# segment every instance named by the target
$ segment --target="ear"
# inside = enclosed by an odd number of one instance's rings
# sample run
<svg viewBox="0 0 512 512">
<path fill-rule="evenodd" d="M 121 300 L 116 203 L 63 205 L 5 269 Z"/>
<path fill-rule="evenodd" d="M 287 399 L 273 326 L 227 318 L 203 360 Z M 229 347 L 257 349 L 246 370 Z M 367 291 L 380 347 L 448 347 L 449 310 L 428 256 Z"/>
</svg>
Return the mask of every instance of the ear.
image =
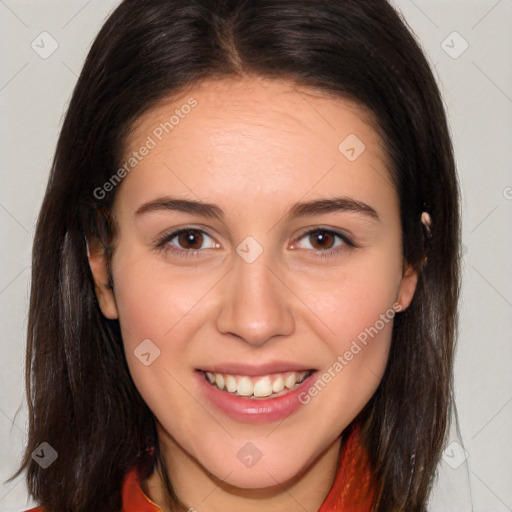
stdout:
<svg viewBox="0 0 512 512">
<path fill-rule="evenodd" d="M 396 301 L 401 307 L 400 311 L 405 311 L 409 306 L 414 294 L 417 285 L 418 277 L 418 273 L 413 269 L 412 265 L 408 265 L 405 269 L 403 274 L 399 288 L 397 300 Z"/>
<path fill-rule="evenodd" d="M 96 239 L 87 240 L 87 252 L 89 264 L 95 284 L 95 293 L 101 310 L 104 316 L 110 319 L 118 319 L 118 314 L 117 307 L 113 290 L 109 284 L 109 275 L 107 265 L 107 261 L 103 244 Z"/>
</svg>

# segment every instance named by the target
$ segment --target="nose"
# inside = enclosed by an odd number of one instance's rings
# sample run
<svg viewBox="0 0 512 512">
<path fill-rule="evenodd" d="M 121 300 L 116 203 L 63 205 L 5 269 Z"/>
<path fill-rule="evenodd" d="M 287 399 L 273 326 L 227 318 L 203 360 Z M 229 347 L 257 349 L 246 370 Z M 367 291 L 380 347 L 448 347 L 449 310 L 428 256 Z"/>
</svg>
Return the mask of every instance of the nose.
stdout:
<svg viewBox="0 0 512 512">
<path fill-rule="evenodd" d="M 296 326 L 292 311 L 292 291 L 286 286 L 284 278 L 271 262 L 265 251 L 252 263 L 245 262 L 243 258 L 236 256 L 233 269 L 228 274 L 220 291 L 221 295 L 221 308 L 217 317 L 217 330 L 223 334 L 233 335 L 254 346 L 261 346 L 276 336 L 290 335 Z"/>
</svg>

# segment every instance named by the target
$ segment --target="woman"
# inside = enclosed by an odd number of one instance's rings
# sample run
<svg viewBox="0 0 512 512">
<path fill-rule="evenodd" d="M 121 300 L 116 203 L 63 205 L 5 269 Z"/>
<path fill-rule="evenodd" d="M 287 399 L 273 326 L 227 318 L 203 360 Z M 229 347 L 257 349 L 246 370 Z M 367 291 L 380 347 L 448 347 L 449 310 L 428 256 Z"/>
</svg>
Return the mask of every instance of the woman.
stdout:
<svg viewBox="0 0 512 512">
<path fill-rule="evenodd" d="M 35 236 L 27 361 L 30 432 L 22 470 L 27 470 L 29 490 L 47 511 L 221 510 L 424 511 L 445 438 L 452 405 L 452 364 L 458 293 L 459 237 L 458 191 L 452 149 L 440 95 L 422 51 L 387 1 L 288 1 L 126 0 L 111 14 L 92 46 L 66 114 Z"/>
</svg>

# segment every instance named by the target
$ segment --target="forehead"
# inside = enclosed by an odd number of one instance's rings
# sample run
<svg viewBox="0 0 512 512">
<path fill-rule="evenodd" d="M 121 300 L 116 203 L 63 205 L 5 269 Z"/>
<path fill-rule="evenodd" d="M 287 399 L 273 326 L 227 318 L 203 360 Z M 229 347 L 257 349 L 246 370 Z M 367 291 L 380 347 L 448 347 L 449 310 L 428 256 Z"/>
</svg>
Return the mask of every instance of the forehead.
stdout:
<svg viewBox="0 0 512 512">
<path fill-rule="evenodd" d="M 375 118 L 369 109 L 347 98 L 336 97 L 325 92 L 284 80 L 249 77 L 243 78 L 225 78 L 200 82 L 160 101 L 134 122 L 126 140 L 125 148 L 130 148 L 161 124 L 168 122 L 174 117 L 171 133 L 164 132 L 166 143 L 172 145 L 172 139 L 182 142 L 192 135 L 197 142 L 208 127 L 217 128 L 213 142 L 229 140 L 228 134 L 239 129 L 238 136 L 244 130 L 248 135 L 259 133 L 275 139 L 278 134 L 309 137 L 318 135 L 335 144 L 347 126 L 372 139 L 372 142 L 382 143 L 377 134 Z M 203 129 L 198 131 L 194 118 L 199 118 Z M 188 108 L 192 97 L 198 105 L 192 109 Z M 339 113 L 343 111 L 343 126 L 340 126 Z"/>
<path fill-rule="evenodd" d="M 364 174 L 372 175 L 381 182 L 390 183 L 387 156 L 382 141 L 374 127 L 374 120 L 368 110 L 352 101 L 285 81 L 256 78 L 232 79 L 226 78 L 199 83 L 176 95 L 164 99 L 141 116 L 133 125 L 125 143 L 125 160 L 151 137 L 155 147 L 137 164 L 136 171 L 127 176 L 128 181 L 142 182 L 144 173 L 145 189 L 151 188 L 148 182 L 155 177 L 155 193 L 162 184 L 168 182 L 170 171 L 181 181 L 180 188 L 184 185 L 198 196 L 215 195 L 219 198 L 224 193 L 228 201 L 231 188 L 251 185 L 252 189 L 270 193 L 295 187 L 297 192 L 310 190 L 325 174 L 322 185 L 326 192 L 342 173 L 356 185 L 351 192 L 357 193 L 357 179 L 364 186 Z M 357 150 L 365 149 L 356 160 L 351 160 L 343 152 L 348 144 Z M 328 172 L 335 167 L 337 172 Z"/>
</svg>

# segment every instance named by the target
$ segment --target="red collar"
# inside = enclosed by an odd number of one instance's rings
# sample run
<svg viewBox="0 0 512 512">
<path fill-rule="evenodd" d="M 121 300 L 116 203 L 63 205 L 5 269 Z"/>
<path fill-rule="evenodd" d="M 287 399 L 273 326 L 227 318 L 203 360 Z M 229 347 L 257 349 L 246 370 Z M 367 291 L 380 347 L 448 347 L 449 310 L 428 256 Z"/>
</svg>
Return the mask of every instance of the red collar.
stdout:
<svg viewBox="0 0 512 512">
<path fill-rule="evenodd" d="M 359 443 L 359 428 L 354 427 L 347 434 L 347 441 L 342 451 L 339 469 L 332 487 L 318 512 L 370 512 L 373 493 L 367 458 Z M 126 475 L 122 491 L 123 508 L 121 512 L 161 512 L 161 509 L 144 494 L 139 482 L 137 470 L 133 469 Z"/>
</svg>

